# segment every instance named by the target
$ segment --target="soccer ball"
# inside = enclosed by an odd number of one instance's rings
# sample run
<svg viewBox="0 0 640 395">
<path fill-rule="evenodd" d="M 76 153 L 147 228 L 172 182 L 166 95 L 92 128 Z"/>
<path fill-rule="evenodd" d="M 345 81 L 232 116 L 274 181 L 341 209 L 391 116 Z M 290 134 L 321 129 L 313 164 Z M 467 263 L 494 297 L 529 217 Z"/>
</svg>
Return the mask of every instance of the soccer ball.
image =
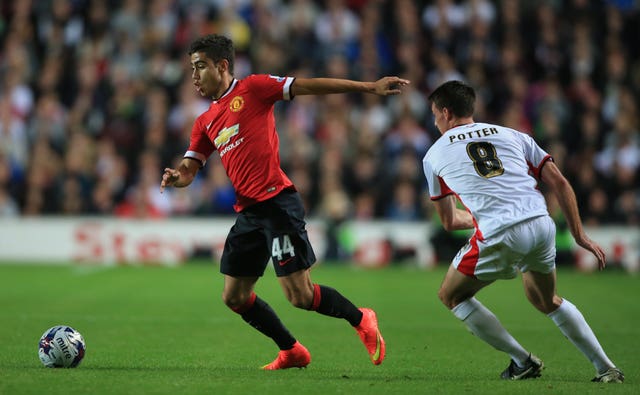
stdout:
<svg viewBox="0 0 640 395">
<path fill-rule="evenodd" d="M 55 368 L 65 367 L 66 368 L 72 368 L 78 366 L 85 354 L 86 345 L 82 335 L 78 331 L 71 327 L 63 325 L 59 325 L 51 328 L 44 332 L 38 344 L 38 352 L 40 360 L 46 367 Z"/>
</svg>

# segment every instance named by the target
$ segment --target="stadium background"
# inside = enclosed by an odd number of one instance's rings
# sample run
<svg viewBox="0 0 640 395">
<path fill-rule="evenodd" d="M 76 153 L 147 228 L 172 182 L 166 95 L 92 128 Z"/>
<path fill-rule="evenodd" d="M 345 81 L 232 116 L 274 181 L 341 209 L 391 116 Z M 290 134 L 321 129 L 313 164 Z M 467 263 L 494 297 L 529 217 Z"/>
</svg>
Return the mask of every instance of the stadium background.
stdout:
<svg viewBox="0 0 640 395">
<path fill-rule="evenodd" d="M 232 218 L 233 191 L 215 154 L 190 188 L 158 193 L 162 168 L 176 164 L 186 149 L 193 119 L 209 106 L 193 89 L 186 49 L 191 40 L 209 32 L 229 35 L 237 45 L 236 78 L 256 72 L 296 76 L 325 76 L 369 80 L 385 75 L 398 75 L 413 81 L 403 95 L 386 99 L 366 94 L 300 98 L 276 107 L 283 166 L 303 195 L 311 218 L 322 222 L 327 242 L 321 253 L 329 259 L 347 260 L 354 257 L 342 224 L 354 222 L 386 221 L 411 227 L 426 223 L 439 230 L 426 194 L 420 159 L 438 135 L 425 98 L 442 81 L 461 78 L 476 87 L 479 97 L 476 119 L 504 124 L 533 135 L 552 155 L 574 185 L 584 221 L 592 229 L 637 229 L 640 222 L 640 47 L 640 7 L 637 1 L 432 1 L 301 0 L 223 1 L 156 0 L 91 1 L 75 0 L 0 2 L 0 216 L 5 232 L 14 221 L 55 218 L 122 218 L 134 221 L 183 217 Z M 455 246 L 439 254 L 446 257 L 465 237 L 449 238 L 435 230 L 434 247 Z M 563 249 L 562 219 L 554 202 L 549 200 L 551 211 L 560 226 L 559 247 Z M 403 251 L 395 250 L 393 258 L 402 258 Z"/>
<path fill-rule="evenodd" d="M 640 6 L 637 1 L 534 0 L 470 1 L 148 0 L 0 0 L 0 321 L 0 394 L 241 394 L 338 393 L 361 394 L 610 394 L 640 394 L 638 278 L 616 269 L 616 259 L 627 254 L 640 266 L 638 212 L 640 46 Z M 617 387 L 591 383 L 593 368 L 544 316 L 528 305 L 519 281 L 497 282 L 480 296 L 521 342 L 544 359 L 547 369 L 539 381 L 505 382 L 498 377 L 508 360 L 467 333 L 436 296 L 446 265 L 429 270 L 399 264 L 380 270 L 364 270 L 356 265 L 317 265 L 313 277 L 376 309 L 388 347 L 384 365 L 372 367 L 353 331 L 342 322 L 291 308 L 273 277 L 259 282 L 257 290 L 313 353 L 311 368 L 267 374 L 256 367 L 273 359 L 274 346 L 219 302 L 223 279 L 211 265 L 187 264 L 178 268 L 68 264 L 77 258 L 102 256 L 109 264 L 133 257 L 138 264 L 184 237 L 224 237 L 231 221 L 232 190 L 214 154 L 195 186 L 158 194 L 159 172 L 184 154 L 192 119 L 208 105 L 192 88 L 186 46 L 192 38 L 211 32 L 228 33 L 238 44 L 237 77 L 253 72 L 306 76 L 340 76 L 372 80 L 383 74 L 398 74 L 413 81 L 406 94 L 386 100 L 367 95 L 306 96 L 277 106 L 283 165 L 305 195 L 314 238 L 320 228 L 336 240 L 335 246 L 314 242 L 319 254 L 358 261 L 348 248 L 351 237 L 377 230 L 418 245 L 454 248 L 466 235 L 443 238 L 426 197 L 419 157 L 437 136 L 425 100 L 432 88 L 447 78 L 464 78 L 481 93 L 478 119 L 506 123 L 534 135 L 553 155 L 574 184 L 588 231 L 604 241 L 613 265 L 598 276 L 559 267 L 559 292 L 579 306 L 611 358 L 626 372 L 626 383 Z M 87 354 L 79 369 L 45 370 L 36 356 L 36 341 L 45 329 L 61 322 L 77 328 L 87 340 Z M 392 251 L 393 263 L 401 262 L 410 252 L 400 248 Z M 378 253 L 386 249 L 364 243 L 364 251 Z M 431 244 L 425 234 L 428 229 L 436 232 Z M 358 229 L 349 235 L 345 223 Z"/>
</svg>

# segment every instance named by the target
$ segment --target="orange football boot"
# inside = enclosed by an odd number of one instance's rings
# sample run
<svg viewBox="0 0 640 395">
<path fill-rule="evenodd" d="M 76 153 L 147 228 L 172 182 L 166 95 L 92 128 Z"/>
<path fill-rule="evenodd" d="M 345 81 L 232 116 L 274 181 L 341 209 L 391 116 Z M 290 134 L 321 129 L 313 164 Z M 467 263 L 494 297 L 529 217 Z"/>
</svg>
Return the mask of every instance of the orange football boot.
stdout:
<svg viewBox="0 0 640 395">
<path fill-rule="evenodd" d="M 301 368 L 305 367 L 310 363 L 311 359 L 309 351 L 300 343 L 297 341 L 290 350 L 280 350 L 276 359 L 272 362 L 262 367 L 263 370 L 276 370 L 292 368 L 296 367 Z"/>
<path fill-rule="evenodd" d="M 385 357 L 385 342 L 379 330 L 376 314 L 372 309 L 366 308 L 360 308 L 359 310 L 364 314 L 359 325 L 355 327 L 355 328 L 358 333 L 370 356 L 371 360 L 374 365 L 380 365 Z"/>
</svg>

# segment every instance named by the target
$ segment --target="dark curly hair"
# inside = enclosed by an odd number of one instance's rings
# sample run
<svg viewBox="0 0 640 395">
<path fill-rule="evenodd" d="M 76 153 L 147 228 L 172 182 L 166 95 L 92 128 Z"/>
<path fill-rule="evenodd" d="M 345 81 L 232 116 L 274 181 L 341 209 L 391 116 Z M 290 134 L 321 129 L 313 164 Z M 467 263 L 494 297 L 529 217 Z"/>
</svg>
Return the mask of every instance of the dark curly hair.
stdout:
<svg viewBox="0 0 640 395">
<path fill-rule="evenodd" d="M 223 59 L 227 60 L 229 64 L 229 72 L 232 76 L 234 72 L 234 58 L 235 52 L 232 40 L 224 36 L 215 34 L 210 34 L 197 39 L 191 43 L 188 54 L 191 55 L 197 52 L 204 52 L 208 58 L 212 59 L 214 62 L 218 62 Z"/>
</svg>

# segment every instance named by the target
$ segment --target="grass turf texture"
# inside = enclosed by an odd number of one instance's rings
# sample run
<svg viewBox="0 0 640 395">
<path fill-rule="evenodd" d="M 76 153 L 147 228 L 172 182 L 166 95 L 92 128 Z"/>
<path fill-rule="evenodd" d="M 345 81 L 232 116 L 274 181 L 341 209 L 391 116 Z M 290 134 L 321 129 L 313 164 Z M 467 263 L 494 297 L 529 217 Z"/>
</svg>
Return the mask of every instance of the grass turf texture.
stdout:
<svg viewBox="0 0 640 395">
<path fill-rule="evenodd" d="M 478 298 L 492 309 L 522 344 L 544 360 L 546 367 L 540 379 L 509 383 L 499 379 L 499 373 L 507 366 L 509 358 L 473 337 L 439 302 L 436 295 L 445 267 L 430 271 L 401 267 L 367 270 L 341 265 L 321 265 L 312 270 L 313 281 L 334 287 L 358 305 L 376 309 L 387 345 L 387 358 L 381 366 L 372 365 L 354 330 L 344 321 L 289 307 L 280 290 L 273 272 L 269 269 L 255 291 L 275 309 L 294 335 L 312 352 L 312 362 L 307 369 L 267 372 L 257 369 L 276 357 L 277 347 L 221 303 L 222 277 L 214 265 L 191 264 L 179 268 L 0 265 L 0 394 L 250 394 L 425 394 L 429 393 L 554 394 L 640 394 L 639 278 L 614 271 L 592 274 L 577 273 L 566 269 L 559 272 L 559 292 L 581 309 L 610 357 L 626 372 L 626 383 L 619 385 L 590 383 L 594 373 L 591 364 L 565 339 L 550 320 L 526 303 L 519 280 L 501 281 L 480 292 Z M 46 329 L 58 323 L 73 326 L 83 334 L 87 344 L 87 354 L 77 369 L 46 369 L 37 357 L 37 340 Z"/>
</svg>

